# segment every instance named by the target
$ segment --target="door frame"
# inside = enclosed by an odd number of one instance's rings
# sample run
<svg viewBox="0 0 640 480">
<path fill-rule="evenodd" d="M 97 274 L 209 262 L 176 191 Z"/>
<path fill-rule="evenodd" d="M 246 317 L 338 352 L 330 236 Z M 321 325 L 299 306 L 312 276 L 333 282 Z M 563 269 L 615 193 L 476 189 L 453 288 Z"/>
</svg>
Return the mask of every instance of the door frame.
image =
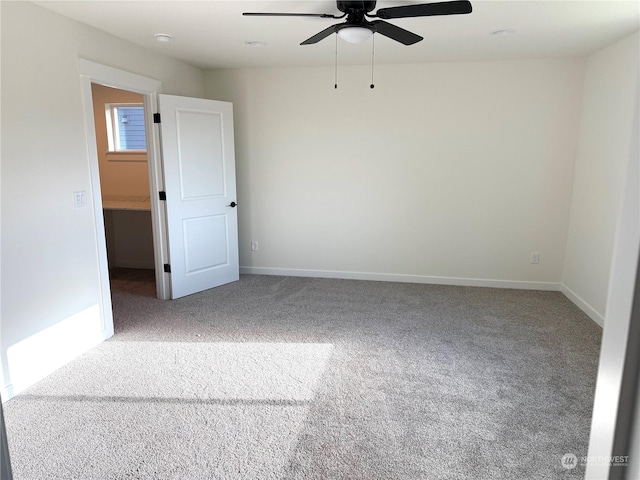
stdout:
<svg viewBox="0 0 640 480">
<path fill-rule="evenodd" d="M 154 248 L 154 263 L 156 282 L 156 293 L 158 298 L 165 300 L 170 298 L 170 277 L 164 270 L 164 264 L 168 262 L 167 234 L 165 204 L 159 200 L 158 192 L 164 190 L 164 177 L 162 167 L 159 131 L 153 124 L 153 115 L 157 110 L 157 94 L 162 92 L 162 85 L 160 81 L 79 58 L 78 63 L 81 86 L 87 144 L 87 156 L 89 165 L 91 190 L 90 195 L 90 204 L 93 209 L 95 238 L 101 293 L 101 303 L 103 322 L 103 330 L 108 330 L 108 336 L 113 335 L 113 318 L 102 199 L 91 84 L 94 83 L 142 94 L 145 114 L 145 127 L 147 139 L 147 161 L 148 165 L 153 244 Z"/>
</svg>

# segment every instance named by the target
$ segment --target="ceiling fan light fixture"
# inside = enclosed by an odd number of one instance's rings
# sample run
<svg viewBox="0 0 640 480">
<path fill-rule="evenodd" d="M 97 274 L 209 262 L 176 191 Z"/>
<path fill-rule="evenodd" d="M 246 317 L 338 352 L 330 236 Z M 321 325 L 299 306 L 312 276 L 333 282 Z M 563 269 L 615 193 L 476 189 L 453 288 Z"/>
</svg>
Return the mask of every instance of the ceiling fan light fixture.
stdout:
<svg viewBox="0 0 640 480">
<path fill-rule="evenodd" d="M 350 43 L 355 44 L 360 43 L 368 39 L 373 35 L 373 31 L 369 28 L 357 26 L 350 26 L 339 29 L 337 32 L 338 36 L 344 40 Z"/>
</svg>

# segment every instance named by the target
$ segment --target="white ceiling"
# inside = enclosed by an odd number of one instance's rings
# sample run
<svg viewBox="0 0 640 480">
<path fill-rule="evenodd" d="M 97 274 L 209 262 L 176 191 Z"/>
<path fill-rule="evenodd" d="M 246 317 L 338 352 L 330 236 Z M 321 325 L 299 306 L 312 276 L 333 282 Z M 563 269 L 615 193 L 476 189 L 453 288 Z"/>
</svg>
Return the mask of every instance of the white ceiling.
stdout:
<svg viewBox="0 0 640 480">
<path fill-rule="evenodd" d="M 299 46 L 300 42 L 329 26 L 342 20 L 297 17 L 242 17 L 242 11 L 262 12 L 339 13 L 334 0 L 263 0 L 95 1 L 40 1 L 39 5 L 137 44 L 207 69 L 249 67 L 333 65 L 336 43 L 333 35 L 315 45 Z M 640 29 L 640 2 L 633 0 L 598 0 L 592 1 L 570 0 L 505 0 L 499 1 L 471 0 L 474 11 L 468 15 L 460 15 L 389 20 L 394 24 L 423 36 L 424 40 L 412 46 L 405 46 L 380 35 L 375 36 L 375 58 L 377 64 L 534 58 L 586 55 Z M 371 62 L 371 39 L 358 46 L 339 41 L 339 64 L 365 64 Z M 429 2 L 417 1 L 387 1 L 379 0 L 376 8 Z M 172 34 L 172 41 L 166 45 L 153 39 L 156 33 Z M 491 36 L 492 32 L 500 29 L 516 29 L 515 35 Z M 246 45 L 246 41 L 265 41 L 268 46 L 254 47 Z"/>
</svg>

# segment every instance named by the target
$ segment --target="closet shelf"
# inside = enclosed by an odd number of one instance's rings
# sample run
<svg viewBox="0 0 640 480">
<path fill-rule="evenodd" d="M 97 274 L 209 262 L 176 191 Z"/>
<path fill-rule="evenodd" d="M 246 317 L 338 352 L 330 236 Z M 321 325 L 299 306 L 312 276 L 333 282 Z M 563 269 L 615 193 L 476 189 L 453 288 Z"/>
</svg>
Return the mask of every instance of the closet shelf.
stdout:
<svg viewBox="0 0 640 480">
<path fill-rule="evenodd" d="M 150 203 L 150 196 L 103 196 L 103 209 L 108 210 L 130 210 L 149 211 L 151 210 Z"/>
</svg>

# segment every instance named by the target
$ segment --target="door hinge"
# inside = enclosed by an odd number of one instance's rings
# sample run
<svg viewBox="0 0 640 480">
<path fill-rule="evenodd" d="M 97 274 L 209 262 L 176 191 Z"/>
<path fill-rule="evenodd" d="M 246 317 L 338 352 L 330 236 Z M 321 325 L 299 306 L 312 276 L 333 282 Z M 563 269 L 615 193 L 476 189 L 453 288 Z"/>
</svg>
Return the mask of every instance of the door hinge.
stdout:
<svg viewBox="0 0 640 480">
<path fill-rule="evenodd" d="M 156 124 L 160 124 L 161 122 L 161 117 L 160 113 L 154 113 L 153 116 L 153 123 Z"/>
<path fill-rule="evenodd" d="M 171 268 L 170 264 L 164 264 L 164 272 L 167 273 L 171 273 Z"/>
<path fill-rule="evenodd" d="M 159 194 L 159 200 L 164 201 L 166 201 L 166 192 L 164 191 L 160 191 Z"/>
</svg>

